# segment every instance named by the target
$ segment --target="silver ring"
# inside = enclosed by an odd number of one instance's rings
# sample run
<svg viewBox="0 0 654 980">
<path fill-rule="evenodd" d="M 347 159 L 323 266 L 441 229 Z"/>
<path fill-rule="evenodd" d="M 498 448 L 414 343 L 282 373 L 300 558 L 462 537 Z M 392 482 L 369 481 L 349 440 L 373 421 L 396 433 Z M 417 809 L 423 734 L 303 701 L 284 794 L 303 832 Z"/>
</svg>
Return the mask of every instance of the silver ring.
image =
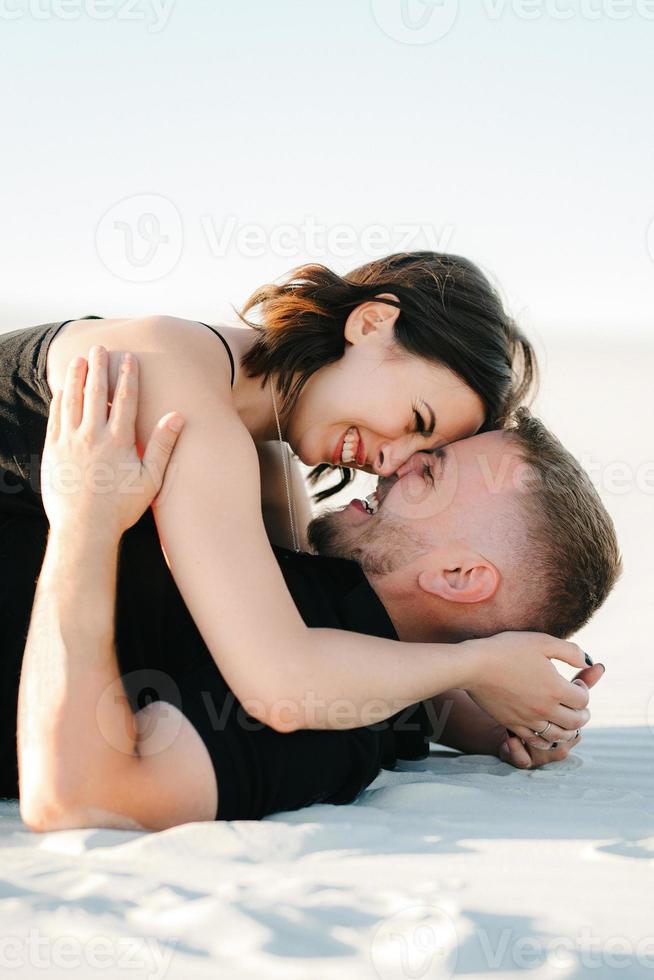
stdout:
<svg viewBox="0 0 654 980">
<path fill-rule="evenodd" d="M 532 730 L 534 734 L 535 735 L 541 737 L 545 736 L 544 735 L 552 725 L 551 721 L 547 723 L 543 730 L 539 732 L 539 731 Z"/>
</svg>

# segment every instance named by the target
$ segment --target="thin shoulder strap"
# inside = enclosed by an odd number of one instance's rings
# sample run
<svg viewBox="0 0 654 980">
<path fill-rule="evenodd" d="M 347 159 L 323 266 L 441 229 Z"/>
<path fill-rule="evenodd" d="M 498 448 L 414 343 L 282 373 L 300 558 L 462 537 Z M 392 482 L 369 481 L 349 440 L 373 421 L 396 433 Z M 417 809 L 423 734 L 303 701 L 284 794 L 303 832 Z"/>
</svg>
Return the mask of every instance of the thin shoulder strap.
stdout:
<svg viewBox="0 0 654 980">
<path fill-rule="evenodd" d="M 219 331 L 207 324 L 199 321 L 202 325 L 206 326 L 216 334 L 222 342 L 227 352 L 230 361 L 231 369 L 231 387 L 233 387 L 235 376 L 235 364 L 233 355 L 228 343 Z"/>
</svg>

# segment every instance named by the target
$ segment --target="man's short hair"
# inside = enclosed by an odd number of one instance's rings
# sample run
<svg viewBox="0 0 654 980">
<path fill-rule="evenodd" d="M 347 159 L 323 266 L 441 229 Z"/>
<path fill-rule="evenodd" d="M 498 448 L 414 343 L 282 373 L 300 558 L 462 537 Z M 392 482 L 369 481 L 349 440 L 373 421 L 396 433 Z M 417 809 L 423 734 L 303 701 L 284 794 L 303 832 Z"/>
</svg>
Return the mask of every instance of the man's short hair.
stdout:
<svg viewBox="0 0 654 980">
<path fill-rule="evenodd" d="M 549 430 L 524 407 L 516 412 L 506 429 L 517 444 L 521 455 L 530 468 L 523 504 L 526 508 L 529 543 L 533 560 L 534 579 L 530 587 L 529 628 L 563 638 L 567 637 L 582 627 L 606 599 L 622 571 L 622 563 L 614 525 L 587 473 Z"/>
</svg>

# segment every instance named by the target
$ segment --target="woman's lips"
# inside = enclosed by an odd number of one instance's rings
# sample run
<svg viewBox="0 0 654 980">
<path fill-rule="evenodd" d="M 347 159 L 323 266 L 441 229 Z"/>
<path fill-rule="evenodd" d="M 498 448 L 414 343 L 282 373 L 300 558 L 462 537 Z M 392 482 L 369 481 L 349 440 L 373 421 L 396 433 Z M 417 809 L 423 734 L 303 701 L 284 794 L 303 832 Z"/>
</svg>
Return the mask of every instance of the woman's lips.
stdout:
<svg viewBox="0 0 654 980">
<path fill-rule="evenodd" d="M 356 456 L 355 462 L 358 467 L 362 467 L 366 463 L 366 459 L 365 446 L 362 437 L 359 431 L 359 443 L 357 451 Z"/>
<path fill-rule="evenodd" d="M 341 462 L 345 440 L 350 429 L 357 427 L 349 427 L 340 438 L 337 444 L 332 457 L 332 465 L 346 465 L 362 467 L 366 464 L 366 455 L 365 446 L 359 430 L 357 428 L 358 440 L 358 445 L 355 460 L 350 464 L 344 464 Z"/>
</svg>

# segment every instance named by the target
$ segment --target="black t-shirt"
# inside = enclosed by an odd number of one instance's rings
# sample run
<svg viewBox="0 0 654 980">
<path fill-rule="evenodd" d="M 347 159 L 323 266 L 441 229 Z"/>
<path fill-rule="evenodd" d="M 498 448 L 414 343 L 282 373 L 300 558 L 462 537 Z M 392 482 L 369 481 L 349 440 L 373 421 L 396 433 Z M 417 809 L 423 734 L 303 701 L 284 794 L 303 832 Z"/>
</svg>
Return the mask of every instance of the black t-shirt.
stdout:
<svg viewBox="0 0 654 980">
<path fill-rule="evenodd" d="M 219 805 L 216 819 L 256 819 L 277 811 L 296 809 L 316 802 L 349 803 L 376 777 L 381 767 L 392 768 L 399 758 L 418 759 L 427 756 L 429 725 L 424 705 L 416 705 L 377 725 L 349 730 L 302 730 L 282 735 L 248 715 L 227 686 L 190 615 L 162 557 L 156 536 L 128 533 L 123 540 L 119 567 L 116 627 L 117 652 L 125 689 L 135 711 L 154 699 L 175 704 L 193 724 L 208 749 L 218 780 Z M 288 588 L 307 626 L 330 627 L 398 639 L 388 615 L 356 563 L 274 549 Z M 252 596 L 252 612 L 256 616 L 256 596 Z"/>
</svg>

